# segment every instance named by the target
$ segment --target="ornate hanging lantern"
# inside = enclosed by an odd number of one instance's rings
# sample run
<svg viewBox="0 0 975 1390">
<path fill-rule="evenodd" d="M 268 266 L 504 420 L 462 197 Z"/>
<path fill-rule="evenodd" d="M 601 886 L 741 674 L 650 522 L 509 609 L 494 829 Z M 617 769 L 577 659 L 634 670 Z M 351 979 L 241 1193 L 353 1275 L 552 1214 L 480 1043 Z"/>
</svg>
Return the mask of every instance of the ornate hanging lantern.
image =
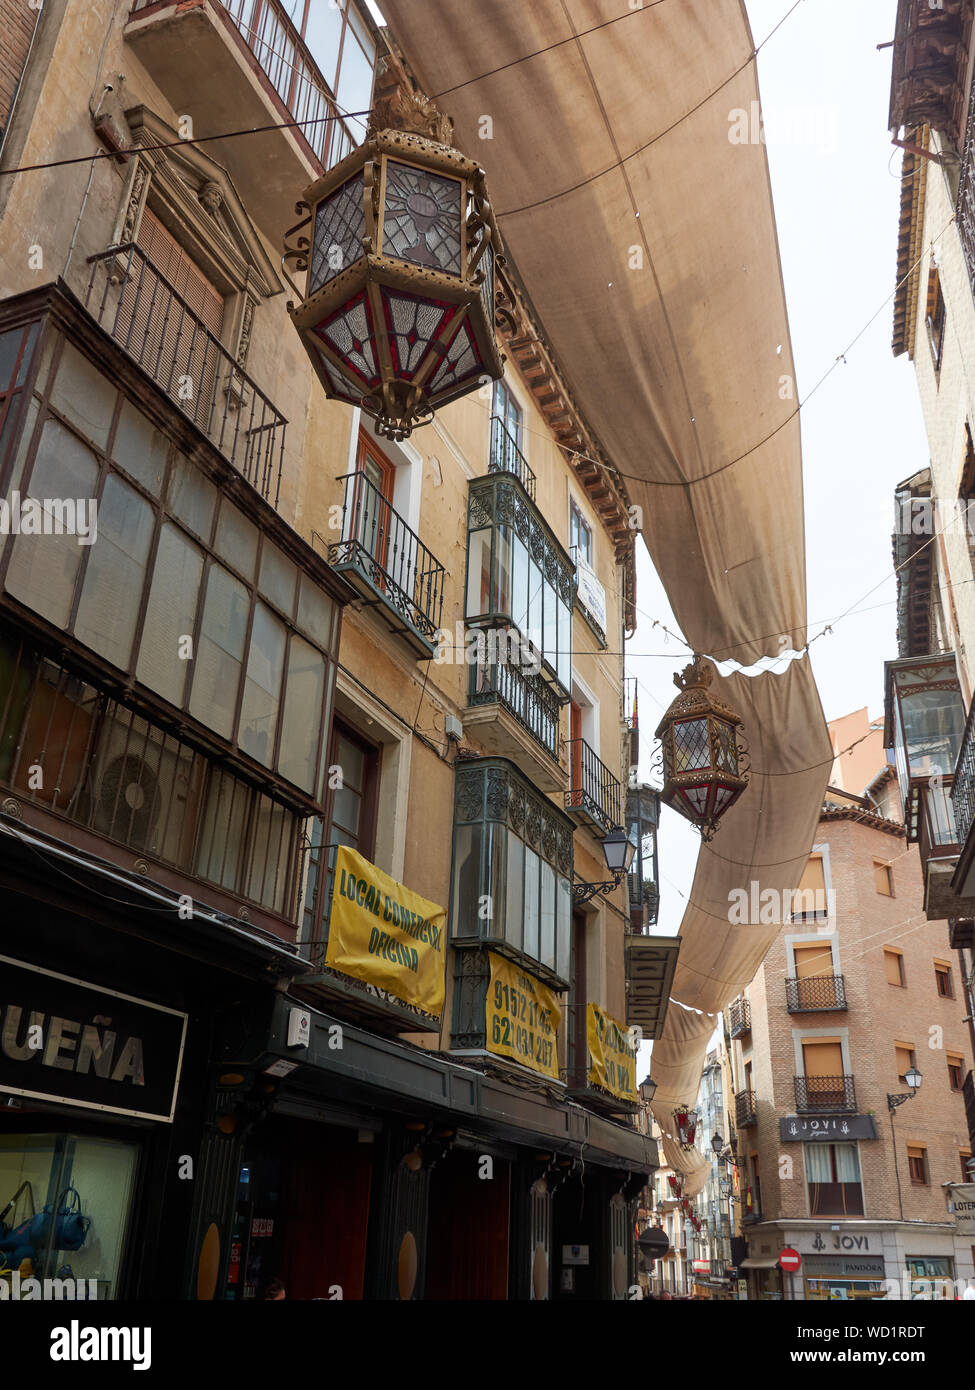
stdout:
<svg viewBox="0 0 975 1390">
<path fill-rule="evenodd" d="M 697 1112 L 680 1105 L 673 1113 L 674 1122 L 676 1127 L 678 1142 L 681 1148 L 688 1150 L 694 1147 L 694 1142 L 698 1120 Z"/>
<path fill-rule="evenodd" d="M 495 337 L 494 266 L 500 259 L 501 244 L 481 167 L 451 146 L 453 123 L 420 93 L 391 55 L 377 83 L 377 97 L 365 142 L 306 190 L 296 210 L 309 215 L 286 235 L 297 238 L 284 255 L 308 275 L 304 300 L 288 309 L 328 396 L 359 406 L 376 420 L 377 433 L 398 441 L 432 418 L 436 408 L 502 375 L 502 360 Z"/>
<path fill-rule="evenodd" d="M 682 1181 L 676 1174 L 670 1173 L 668 1176 L 668 1180 L 671 1190 L 675 1197 L 680 1198 L 682 1195 Z"/>
<path fill-rule="evenodd" d="M 664 785 L 660 796 L 663 802 L 698 826 L 705 842 L 712 840 L 719 819 L 739 797 L 748 784 L 748 772 L 742 761 L 746 755 L 739 732 L 743 722 L 737 712 L 708 693 L 715 669 L 706 659 L 696 657 L 674 680 L 681 692 L 668 709 L 655 733 L 661 742 Z"/>
</svg>

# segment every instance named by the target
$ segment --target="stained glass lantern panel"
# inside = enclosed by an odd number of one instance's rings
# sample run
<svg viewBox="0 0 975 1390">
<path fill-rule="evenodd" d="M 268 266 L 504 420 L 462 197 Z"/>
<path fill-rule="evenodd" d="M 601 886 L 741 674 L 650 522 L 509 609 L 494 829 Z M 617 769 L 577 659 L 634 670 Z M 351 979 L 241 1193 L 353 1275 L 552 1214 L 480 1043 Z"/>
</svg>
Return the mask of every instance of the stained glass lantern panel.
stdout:
<svg viewBox="0 0 975 1390">
<path fill-rule="evenodd" d="M 679 773 L 696 771 L 710 767 L 710 751 L 708 731 L 708 719 L 676 720 L 673 726 L 674 750 L 674 771 Z"/>
<path fill-rule="evenodd" d="M 364 255 L 363 238 L 365 234 L 365 211 L 363 197 L 363 177 L 361 173 L 346 182 L 320 203 L 315 214 L 314 233 L 311 254 L 308 293 L 312 294 Z"/>
<path fill-rule="evenodd" d="M 383 254 L 454 275 L 460 275 L 463 214 L 463 185 L 457 180 L 389 159 L 386 164 L 386 177 L 383 228 Z"/>
<path fill-rule="evenodd" d="M 328 345 L 342 357 L 347 371 L 352 373 L 368 388 L 373 389 L 380 383 L 379 371 L 376 363 L 373 342 L 374 334 L 371 311 L 366 291 L 362 291 L 322 323 L 315 330 Z"/>
<path fill-rule="evenodd" d="M 383 289 L 382 298 L 394 374 L 405 380 L 412 379 L 431 343 L 450 323 L 459 311 L 458 306 L 390 290 Z"/>
</svg>

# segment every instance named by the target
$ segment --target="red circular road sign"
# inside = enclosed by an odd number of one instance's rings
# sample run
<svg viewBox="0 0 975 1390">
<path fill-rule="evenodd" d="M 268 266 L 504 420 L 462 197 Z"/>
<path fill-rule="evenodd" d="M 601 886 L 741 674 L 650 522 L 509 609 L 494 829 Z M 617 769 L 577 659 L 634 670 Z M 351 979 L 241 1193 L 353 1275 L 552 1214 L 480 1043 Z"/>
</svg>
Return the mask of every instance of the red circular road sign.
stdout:
<svg viewBox="0 0 975 1390">
<path fill-rule="evenodd" d="M 798 1252 L 794 1248 L 786 1247 L 781 1252 L 779 1258 L 780 1267 L 787 1272 L 797 1272 L 801 1263 L 801 1258 Z"/>
</svg>

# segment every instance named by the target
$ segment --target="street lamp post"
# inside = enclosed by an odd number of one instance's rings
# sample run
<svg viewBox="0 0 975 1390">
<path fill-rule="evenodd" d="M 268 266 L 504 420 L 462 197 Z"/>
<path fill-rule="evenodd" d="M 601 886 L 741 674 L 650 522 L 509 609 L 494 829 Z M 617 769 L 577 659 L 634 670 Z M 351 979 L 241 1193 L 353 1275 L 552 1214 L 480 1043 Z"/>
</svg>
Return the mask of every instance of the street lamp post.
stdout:
<svg viewBox="0 0 975 1390">
<path fill-rule="evenodd" d="M 590 900 L 597 895 L 607 896 L 618 887 L 629 870 L 636 850 L 634 843 L 626 834 L 622 827 L 617 826 L 606 835 L 602 841 L 602 852 L 608 869 L 613 875 L 613 879 L 596 882 L 581 882 L 573 884 L 573 896 L 575 904 L 580 904 Z"/>
</svg>

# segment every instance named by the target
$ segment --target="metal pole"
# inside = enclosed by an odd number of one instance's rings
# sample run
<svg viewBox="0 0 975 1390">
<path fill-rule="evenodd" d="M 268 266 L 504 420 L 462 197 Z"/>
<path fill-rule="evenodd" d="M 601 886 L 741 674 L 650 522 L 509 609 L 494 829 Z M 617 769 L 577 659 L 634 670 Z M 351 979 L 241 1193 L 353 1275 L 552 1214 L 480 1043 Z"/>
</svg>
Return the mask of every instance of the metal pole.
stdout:
<svg viewBox="0 0 975 1390">
<path fill-rule="evenodd" d="M 904 1220 L 902 1193 L 897 1156 L 895 1133 L 894 1132 L 894 1120 L 895 1110 L 892 1106 L 890 1109 L 890 1123 L 892 1146 L 899 1204 L 900 1221 Z"/>
</svg>

